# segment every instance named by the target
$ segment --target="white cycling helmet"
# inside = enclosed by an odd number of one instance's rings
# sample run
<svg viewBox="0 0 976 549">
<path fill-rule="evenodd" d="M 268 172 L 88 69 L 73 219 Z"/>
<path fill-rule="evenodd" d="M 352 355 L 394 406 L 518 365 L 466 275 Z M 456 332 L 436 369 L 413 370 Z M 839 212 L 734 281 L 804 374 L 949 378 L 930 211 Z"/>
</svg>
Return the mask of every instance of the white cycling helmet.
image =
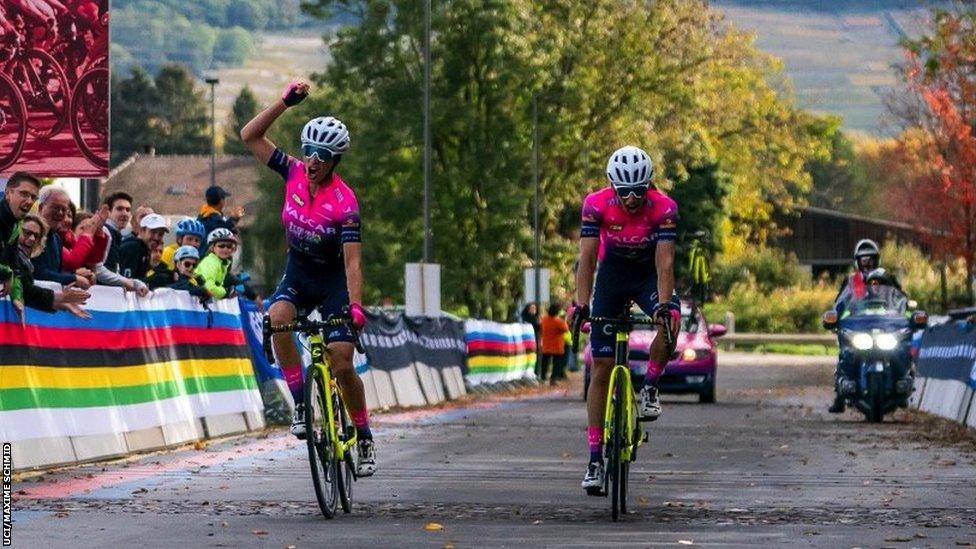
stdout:
<svg viewBox="0 0 976 549">
<path fill-rule="evenodd" d="M 208 247 L 217 242 L 227 241 L 236 244 L 238 243 L 237 237 L 229 229 L 223 228 L 217 228 L 210 232 L 207 238 L 207 243 Z"/>
<path fill-rule="evenodd" d="M 855 259 L 865 256 L 880 256 L 880 251 L 877 243 L 870 239 L 861 239 L 856 245 L 854 255 Z"/>
<path fill-rule="evenodd" d="M 606 173 L 609 181 L 614 188 L 641 187 L 648 187 L 653 174 L 653 166 L 649 155 L 643 150 L 635 146 L 628 145 L 620 148 L 611 155 L 607 164 Z"/>
<path fill-rule="evenodd" d="M 199 253 L 196 247 L 192 246 L 185 245 L 180 247 L 175 251 L 173 259 L 176 263 L 184 259 L 189 258 L 199 260 Z"/>
<path fill-rule="evenodd" d="M 301 141 L 302 145 L 308 144 L 327 149 L 334 155 L 341 155 L 350 149 L 350 135 L 346 126 L 339 120 L 330 116 L 316 117 L 305 124 L 301 134 Z"/>
</svg>

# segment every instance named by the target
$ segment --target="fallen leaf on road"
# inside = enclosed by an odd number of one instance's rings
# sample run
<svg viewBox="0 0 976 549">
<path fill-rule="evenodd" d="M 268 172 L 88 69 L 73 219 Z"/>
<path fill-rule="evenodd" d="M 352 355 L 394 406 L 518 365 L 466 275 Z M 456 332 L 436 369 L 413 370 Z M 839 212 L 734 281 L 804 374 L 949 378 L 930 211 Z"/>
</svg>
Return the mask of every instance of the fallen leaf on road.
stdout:
<svg viewBox="0 0 976 549">
<path fill-rule="evenodd" d="M 561 455 L 561 457 L 565 459 L 566 458 L 568 458 L 572 455 L 568 452 L 563 452 Z"/>
<path fill-rule="evenodd" d="M 542 524 L 542 520 L 536 520 L 531 524 L 536 525 Z"/>
<path fill-rule="evenodd" d="M 645 496 L 640 496 L 639 495 L 638 500 L 641 504 L 646 505 L 649 503 L 649 499 Z"/>
<path fill-rule="evenodd" d="M 148 491 L 149 490 L 143 487 L 141 487 L 131 492 L 132 494 L 136 494 L 147 493 Z"/>
<path fill-rule="evenodd" d="M 268 535 L 268 531 L 264 530 L 254 530 L 253 529 L 252 534 L 257 535 Z"/>
<path fill-rule="evenodd" d="M 207 447 L 207 443 L 204 441 L 197 441 L 193 444 L 193 448 L 196 450 L 203 450 Z"/>
<path fill-rule="evenodd" d="M 790 448 L 789 447 L 789 445 L 787 444 L 783 444 L 778 448 L 782 450 Z"/>
<path fill-rule="evenodd" d="M 448 543 L 448 544 L 443 545 L 442 549 L 455 549 L 455 546 L 452 544 Z"/>
<path fill-rule="evenodd" d="M 439 531 L 443 530 L 443 525 L 440 524 L 435 522 L 429 522 L 423 527 L 427 531 Z"/>
</svg>

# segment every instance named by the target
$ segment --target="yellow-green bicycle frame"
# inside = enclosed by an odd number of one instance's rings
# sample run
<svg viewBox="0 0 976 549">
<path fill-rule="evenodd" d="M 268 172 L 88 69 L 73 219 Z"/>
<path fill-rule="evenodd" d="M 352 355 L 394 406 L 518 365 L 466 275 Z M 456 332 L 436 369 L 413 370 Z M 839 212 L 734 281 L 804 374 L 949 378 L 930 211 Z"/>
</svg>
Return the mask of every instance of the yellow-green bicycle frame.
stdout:
<svg viewBox="0 0 976 549">
<path fill-rule="evenodd" d="M 340 459 L 344 457 L 355 448 L 358 440 L 355 429 L 350 429 L 350 433 L 345 433 L 349 439 L 343 441 L 333 419 L 337 416 L 334 404 L 333 394 L 339 390 L 337 383 L 332 375 L 327 355 L 325 342 L 320 332 L 309 335 L 310 352 L 312 360 L 309 369 L 314 368 L 319 371 L 324 381 L 325 395 L 325 403 L 319 402 L 319 406 L 327 413 L 319 419 L 327 429 L 327 436 L 331 439 L 333 448 L 335 448 Z M 306 390 L 311 390 L 306 382 Z M 348 418 L 348 410 L 343 411 Z"/>
<path fill-rule="evenodd" d="M 616 363 L 611 370 L 605 407 L 603 430 L 603 441 L 605 449 L 610 442 L 611 430 L 613 426 L 613 412 L 612 407 L 617 383 L 623 384 L 624 388 L 623 392 L 624 398 L 622 414 L 625 424 L 623 440 L 630 441 L 621 448 L 620 461 L 633 461 L 635 451 L 643 442 L 643 437 L 634 437 L 637 427 L 637 416 L 635 406 L 635 398 L 629 365 Z M 629 333 L 618 330 L 616 334 L 615 348 L 629 343 Z"/>
</svg>

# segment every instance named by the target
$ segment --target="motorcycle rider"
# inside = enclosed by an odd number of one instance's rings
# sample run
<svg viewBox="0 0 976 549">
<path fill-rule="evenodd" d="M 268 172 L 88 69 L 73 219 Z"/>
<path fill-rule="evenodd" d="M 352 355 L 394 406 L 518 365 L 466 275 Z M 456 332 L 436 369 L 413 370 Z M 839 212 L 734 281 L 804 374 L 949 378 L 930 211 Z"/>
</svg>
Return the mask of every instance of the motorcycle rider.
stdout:
<svg viewBox="0 0 976 549">
<path fill-rule="evenodd" d="M 881 283 L 892 286 L 901 291 L 901 287 L 895 277 L 880 267 L 880 249 L 876 242 L 870 239 L 862 239 L 855 244 L 854 255 L 854 272 L 843 280 L 834 303 L 834 308 L 840 318 L 845 316 L 845 312 L 852 300 L 864 298 L 867 294 L 868 279 L 871 274 L 874 282 Z M 840 391 L 840 381 L 848 375 L 844 373 L 849 369 L 848 358 L 845 354 L 842 341 L 840 341 L 840 351 L 835 372 L 835 398 L 828 410 L 829 413 L 842 413 L 845 409 L 845 400 Z"/>
</svg>

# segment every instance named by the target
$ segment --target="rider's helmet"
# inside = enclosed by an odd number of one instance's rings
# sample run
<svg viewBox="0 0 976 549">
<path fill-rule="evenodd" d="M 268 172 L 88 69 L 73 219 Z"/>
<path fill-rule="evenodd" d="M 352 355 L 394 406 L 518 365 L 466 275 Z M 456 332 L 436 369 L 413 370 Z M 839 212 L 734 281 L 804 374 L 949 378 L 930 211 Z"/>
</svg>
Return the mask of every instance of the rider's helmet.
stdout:
<svg viewBox="0 0 976 549">
<path fill-rule="evenodd" d="M 854 256 L 855 267 L 864 274 L 866 275 L 880 266 L 880 251 L 877 243 L 869 239 L 862 239 L 855 245 Z"/>
<path fill-rule="evenodd" d="M 231 242 L 237 245 L 238 241 L 237 238 L 230 229 L 222 228 L 217 228 L 210 232 L 207 238 L 207 243 L 208 247 L 218 242 Z"/>
<path fill-rule="evenodd" d="M 179 247 L 174 254 L 174 260 L 177 264 L 184 259 L 189 258 L 199 260 L 199 253 L 196 247 L 192 246 L 185 245 Z"/>
<path fill-rule="evenodd" d="M 865 282 L 869 288 L 870 287 L 881 285 L 891 285 L 891 279 L 889 274 L 885 268 L 877 268 L 870 271 L 865 277 Z"/>
<path fill-rule="evenodd" d="M 321 116 L 308 121 L 302 130 L 301 137 L 302 152 L 307 156 L 317 155 L 320 161 L 325 161 L 340 156 L 350 149 L 350 135 L 346 126 L 339 120 L 330 116 Z"/>
<path fill-rule="evenodd" d="M 618 195 L 622 197 L 627 196 L 632 193 L 636 194 L 639 198 L 645 195 L 649 187 L 653 174 L 653 164 L 648 154 L 643 150 L 635 146 L 628 145 L 620 148 L 611 155 L 608 161 L 606 171 L 607 178 Z"/>
<path fill-rule="evenodd" d="M 199 237 L 202 242 L 206 237 L 206 230 L 203 223 L 193 218 L 187 218 L 177 223 L 176 230 L 176 236 L 179 238 L 188 235 L 193 235 Z"/>
</svg>

